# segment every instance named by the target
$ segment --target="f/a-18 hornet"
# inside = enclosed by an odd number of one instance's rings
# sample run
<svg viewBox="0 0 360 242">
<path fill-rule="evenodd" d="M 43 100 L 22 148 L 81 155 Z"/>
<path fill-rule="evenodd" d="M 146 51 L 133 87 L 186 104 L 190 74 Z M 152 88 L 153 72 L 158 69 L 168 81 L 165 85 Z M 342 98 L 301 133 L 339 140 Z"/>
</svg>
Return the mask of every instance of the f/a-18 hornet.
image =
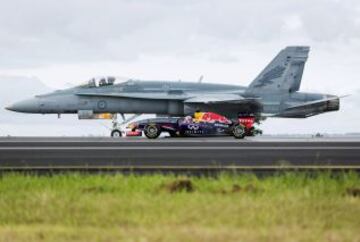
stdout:
<svg viewBox="0 0 360 242">
<path fill-rule="evenodd" d="M 27 113 L 54 114 L 77 114 L 80 119 L 114 118 L 118 113 L 124 117 L 124 114 L 155 114 L 163 116 L 175 116 L 180 117 L 193 114 L 197 110 L 204 112 L 213 112 L 225 116 L 230 119 L 236 119 L 243 114 L 253 114 L 260 119 L 268 117 L 305 118 L 326 112 L 339 110 L 340 102 L 339 97 L 335 95 L 299 92 L 304 67 L 310 48 L 306 46 L 291 46 L 281 50 L 278 54 L 252 82 L 248 87 L 236 85 L 207 83 L 197 82 L 167 81 L 156 81 L 130 80 L 118 83 L 117 78 L 111 77 L 94 78 L 83 85 L 42 95 L 35 96 L 34 98 L 19 102 L 7 107 L 8 110 Z M 114 129 L 118 126 L 115 121 Z"/>
</svg>

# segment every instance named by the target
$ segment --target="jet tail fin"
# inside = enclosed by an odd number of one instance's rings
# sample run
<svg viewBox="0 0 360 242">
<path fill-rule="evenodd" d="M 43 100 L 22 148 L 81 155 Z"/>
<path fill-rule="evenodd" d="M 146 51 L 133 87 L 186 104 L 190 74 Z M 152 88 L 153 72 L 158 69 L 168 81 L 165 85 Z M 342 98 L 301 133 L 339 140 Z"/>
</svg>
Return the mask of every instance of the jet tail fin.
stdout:
<svg viewBox="0 0 360 242">
<path fill-rule="evenodd" d="M 300 86 L 305 63 L 307 59 L 310 48 L 307 46 L 289 46 L 279 52 L 279 53 L 265 68 L 255 79 L 248 87 L 247 92 L 254 93 L 267 91 L 272 92 L 287 92 L 291 93 L 299 90 Z"/>
</svg>

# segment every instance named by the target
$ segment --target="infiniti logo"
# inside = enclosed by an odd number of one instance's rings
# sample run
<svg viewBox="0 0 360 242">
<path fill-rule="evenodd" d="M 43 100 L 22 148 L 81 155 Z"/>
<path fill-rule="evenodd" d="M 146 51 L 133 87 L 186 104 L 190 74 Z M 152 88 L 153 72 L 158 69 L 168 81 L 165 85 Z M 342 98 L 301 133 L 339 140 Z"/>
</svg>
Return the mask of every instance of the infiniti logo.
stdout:
<svg viewBox="0 0 360 242">
<path fill-rule="evenodd" d="M 189 124 L 188 127 L 188 129 L 193 130 L 198 130 L 199 128 L 199 126 L 194 124 Z"/>
</svg>

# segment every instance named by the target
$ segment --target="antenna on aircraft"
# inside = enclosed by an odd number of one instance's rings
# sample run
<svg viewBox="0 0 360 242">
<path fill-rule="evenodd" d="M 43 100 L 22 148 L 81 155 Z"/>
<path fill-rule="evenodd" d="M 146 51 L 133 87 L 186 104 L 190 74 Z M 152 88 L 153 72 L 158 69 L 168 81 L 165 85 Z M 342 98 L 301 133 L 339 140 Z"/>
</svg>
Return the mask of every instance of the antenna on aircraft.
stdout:
<svg viewBox="0 0 360 242">
<path fill-rule="evenodd" d="M 202 74 L 199 78 L 198 83 L 202 83 L 202 81 L 204 77 Z"/>
</svg>

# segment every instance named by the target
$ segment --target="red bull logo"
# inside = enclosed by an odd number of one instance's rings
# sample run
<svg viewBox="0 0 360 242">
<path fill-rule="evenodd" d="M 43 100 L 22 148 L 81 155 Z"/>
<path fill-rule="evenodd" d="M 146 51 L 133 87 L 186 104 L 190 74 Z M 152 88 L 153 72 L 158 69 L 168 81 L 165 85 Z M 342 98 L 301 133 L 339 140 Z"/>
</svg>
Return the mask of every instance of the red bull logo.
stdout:
<svg viewBox="0 0 360 242">
<path fill-rule="evenodd" d="M 218 122 L 227 124 L 231 124 L 231 121 L 225 117 L 221 115 L 211 112 L 205 112 L 203 113 L 197 113 L 197 117 L 195 117 L 197 121 L 202 122 L 206 122 L 211 123 Z"/>
</svg>

